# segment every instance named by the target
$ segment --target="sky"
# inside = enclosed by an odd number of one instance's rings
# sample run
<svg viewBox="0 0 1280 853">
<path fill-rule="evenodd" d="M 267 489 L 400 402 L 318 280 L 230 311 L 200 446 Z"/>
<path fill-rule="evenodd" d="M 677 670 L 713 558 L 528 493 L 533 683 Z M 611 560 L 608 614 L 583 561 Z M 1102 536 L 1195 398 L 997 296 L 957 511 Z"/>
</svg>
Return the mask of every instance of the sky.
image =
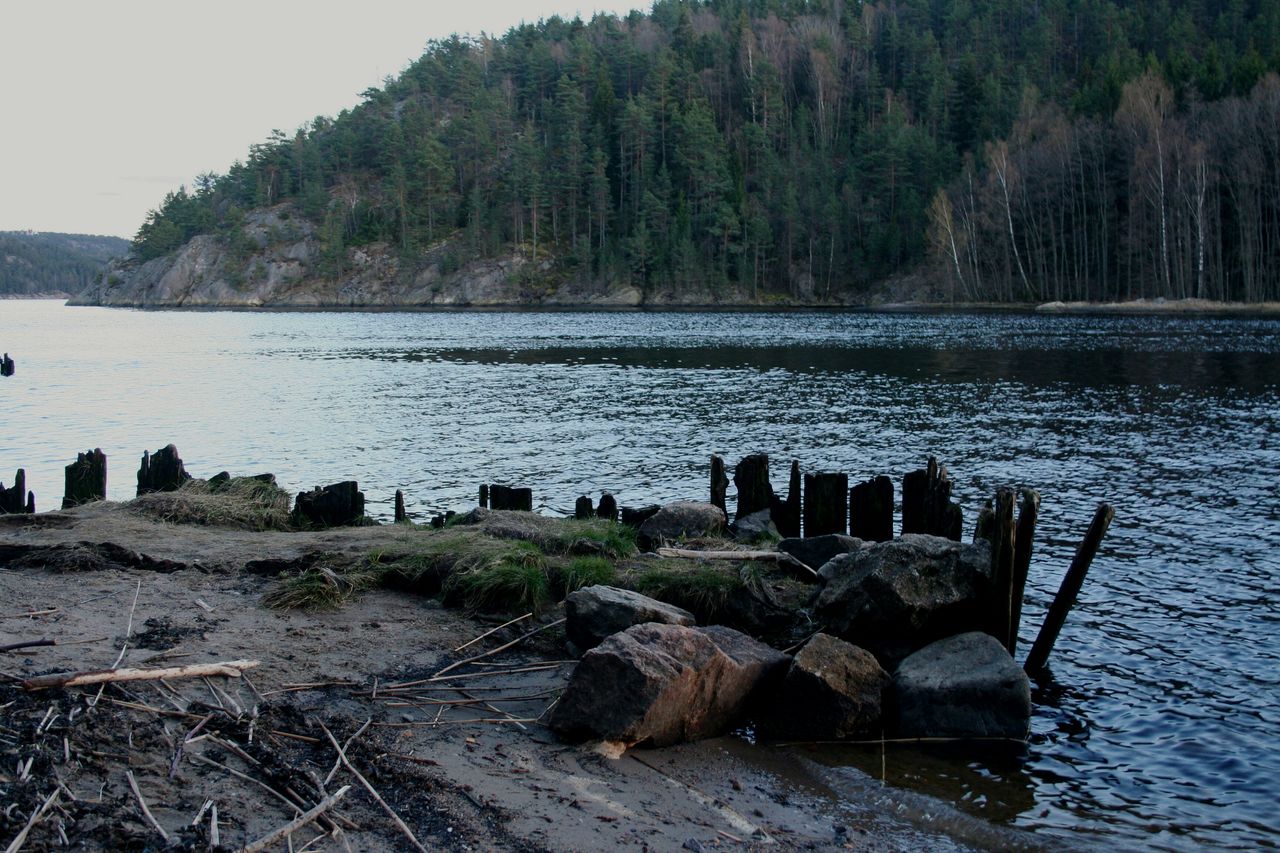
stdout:
<svg viewBox="0 0 1280 853">
<path fill-rule="evenodd" d="M 277 128 L 290 133 L 318 115 L 333 115 L 360 102 L 359 93 L 397 75 L 424 51 L 427 41 L 456 33 L 501 35 L 514 25 L 556 15 L 588 19 L 597 11 L 624 15 L 633 8 L 648 9 L 649 0 L 370 0 L 340 4 L 325 0 L 4 0 L 0 45 L 0 229 L 132 236 L 165 194 L 206 171 L 221 173 Z"/>
</svg>

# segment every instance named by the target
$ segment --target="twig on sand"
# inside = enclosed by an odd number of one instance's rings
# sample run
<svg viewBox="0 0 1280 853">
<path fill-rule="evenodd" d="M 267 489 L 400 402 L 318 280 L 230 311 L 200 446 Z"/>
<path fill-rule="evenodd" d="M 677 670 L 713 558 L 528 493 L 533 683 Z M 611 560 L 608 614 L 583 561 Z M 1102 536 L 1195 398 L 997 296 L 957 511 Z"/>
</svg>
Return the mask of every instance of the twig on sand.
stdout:
<svg viewBox="0 0 1280 853">
<path fill-rule="evenodd" d="M 487 631 L 477 637 L 452 650 L 456 653 L 461 651 L 503 629 L 531 617 L 534 613 L 530 612 L 518 617 L 517 617 Z"/>
<path fill-rule="evenodd" d="M 147 822 L 158 832 L 167 844 L 171 843 L 170 836 L 156 820 L 152 814 L 137 785 L 136 780 L 131 770 L 127 770 L 126 775 L 129 785 L 133 793 L 139 804 L 142 813 Z"/>
<path fill-rule="evenodd" d="M 428 853 L 427 849 L 419 842 L 413 832 L 400 818 L 397 814 L 382 798 L 374 788 L 356 768 L 351 764 L 344 751 L 327 727 L 317 719 L 317 723 L 337 752 L 339 760 L 353 775 L 356 779 L 384 810 L 415 848 L 423 853 Z"/>
<path fill-rule="evenodd" d="M 0 615 L 0 619 L 29 618 L 51 615 L 60 612 L 60 608 L 56 607 L 52 607 L 44 610 L 33 610 L 17 613 L 13 613 Z"/>
<path fill-rule="evenodd" d="M 434 680 L 458 667 L 486 658 L 506 650 L 531 637 L 541 632 L 565 623 L 566 619 L 562 618 L 534 629 L 509 642 L 491 650 L 472 657 L 461 660 L 447 666 L 435 673 L 430 680 Z"/>
<path fill-rule="evenodd" d="M 30 831 L 35 827 L 58 797 L 61 791 L 61 787 L 55 787 L 40 807 L 31 817 L 22 829 L 5 850 L 5 853 L 16 853 L 23 846 Z"/>
<path fill-rule="evenodd" d="M 351 786 L 347 785 L 320 801 L 315 807 L 300 815 L 292 821 L 244 847 L 242 853 L 261 853 L 279 841 L 317 818 L 326 811 L 338 803 L 350 791 Z"/>
<path fill-rule="evenodd" d="M 368 728 L 372 722 L 372 718 L 370 716 L 358 730 L 347 739 L 343 747 L 343 752 L 351 746 Z M 330 784 L 342 764 L 341 757 L 335 760 L 333 766 L 321 784 L 322 788 Z"/>
<path fill-rule="evenodd" d="M 0 646 L 0 652 L 14 651 L 29 648 L 59 646 L 83 645 L 101 642 L 108 638 L 96 638 L 94 639 L 67 641 L 62 641 L 54 639 L 44 639 L 32 641 L 28 641 Z"/>
<path fill-rule="evenodd" d="M 259 661 L 237 660 L 223 662 L 154 669 L 114 668 L 102 670 L 54 674 L 34 677 L 23 681 L 24 690 L 33 691 L 57 687 L 69 687 L 132 681 L 152 681 L 168 679 L 213 676 L 239 677 L 243 670 L 261 665 Z"/>
</svg>

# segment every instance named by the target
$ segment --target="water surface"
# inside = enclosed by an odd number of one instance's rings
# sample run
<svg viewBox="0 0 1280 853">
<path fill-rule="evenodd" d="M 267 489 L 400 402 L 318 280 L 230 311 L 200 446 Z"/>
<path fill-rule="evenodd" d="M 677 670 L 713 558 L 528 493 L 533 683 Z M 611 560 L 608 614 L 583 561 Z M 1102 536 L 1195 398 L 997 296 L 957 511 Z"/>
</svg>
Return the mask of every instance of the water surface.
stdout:
<svg viewBox="0 0 1280 853">
<path fill-rule="evenodd" d="M 531 484 L 543 512 L 569 512 L 577 495 L 613 491 L 626 504 L 703 497 L 709 454 L 771 453 L 780 485 L 793 456 L 809 470 L 844 470 L 856 479 L 886 473 L 897 479 L 935 453 L 951 469 L 970 532 L 978 504 L 1002 484 L 1033 486 L 1044 496 L 1021 643 L 1025 650 L 1099 500 L 1116 505 L 1116 519 L 1052 659 L 1053 681 L 1038 692 L 1032 740 L 1025 752 L 855 748 L 817 750 L 812 757 L 941 797 L 970 813 L 1053 840 L 1108 846 L 1181 849 L 1280 845 L 1280 592 L 1280 489 L 1280 324 L 1275 320 L 941 315 L 674 313 L 152 313 L 63 306 L 55 302 L 2 302 L 0 345 L 17 359 L 18 376 L 0 381 L 0 480 L 22 465 L 42 510 L 61 500 L 62 468 L 80 451 L 100 446 L 110 457 L 109 497 L 131 498 L 139 454 L 173 441 L 194 474 L 273 472 L 290 491 L 348 478 L 359 480 L 374 513 L 387 517 L 394 489 L 404 489 L 416 516 L 473 505 L 479 482 Z"/>
</svg>

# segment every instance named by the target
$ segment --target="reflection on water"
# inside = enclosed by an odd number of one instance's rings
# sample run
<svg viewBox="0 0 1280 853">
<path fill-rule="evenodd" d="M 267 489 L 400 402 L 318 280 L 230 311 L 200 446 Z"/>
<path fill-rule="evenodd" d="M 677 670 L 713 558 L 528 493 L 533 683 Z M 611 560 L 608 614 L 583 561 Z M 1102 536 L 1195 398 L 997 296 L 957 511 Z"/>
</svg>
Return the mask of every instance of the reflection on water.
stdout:
<svg viewBox="0 0 1280 853">
<path fill-rule="evenodd" d="M 470 505 L 482 480 L 530 484 L 543 511 L 566 512 L 578 494 L 612 490 L 626 504 L 703 496 L 708 455 L 768 451 L 778 463 L 775 481 L 793 456 L 809 468 L 900 477 L 935 452 L 951 468 L 970 529 L 979 502 L 1001 484 L 1029 484 L 1043 493 L 1041 523 L 1020 644 L 1026 649 L 1099 499 L 1117 506 L 1117 518 L 1051 661 L 1054 680 L 1037 691 L 1032 741 L 1021 756 L 996 755 L 988 749 L 849 748 L 820 756 L 906 788 L 940 796 L 970 814 L 1060 840 L 1182 849 L 1280 844 L 1280 752 L 1273 743 L 1280 726 L 1280 495 L 1274 473 L 1280 466 L 1280 322 L 1236 319 L 822 314 L 393 314 L 152 313 L 64 308 L 55 303 L 0 302 L 0 346 L 18 359 L 18 376 L 0 382 L 0 479 L 24 465 L 42 508 L 58 502 L 64 467 L 77 452 L 100 445 L 111 458 L 110 496 L 128 498 L 140 451 L 174 441 L 194 473 L 274 471 L 288 489 L 358 478 L 374 512 L 389 516 L 393 490 L 403 487 L 417 515 Z"/>
</svg>

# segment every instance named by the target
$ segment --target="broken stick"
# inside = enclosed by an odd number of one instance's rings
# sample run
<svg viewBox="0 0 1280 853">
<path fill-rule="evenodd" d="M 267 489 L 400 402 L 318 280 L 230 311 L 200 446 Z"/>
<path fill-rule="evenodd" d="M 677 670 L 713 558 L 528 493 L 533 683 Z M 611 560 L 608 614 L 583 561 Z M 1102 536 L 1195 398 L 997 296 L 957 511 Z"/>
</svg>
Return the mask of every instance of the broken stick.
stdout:
<svg viewBox="0 0 1280 853">
<path fill-rule="evenodd" d="M 26 679 L 22 683 L 25 690 L 32 691 L 60 687 L 70 687 L 119 682 L 148 681 L 214 676 L 239 677 L 243 671 L 260 665 L 260 661 L 246 660 L 152 669 L 120 668 L 44 675 Z"/>
<path fill-rule="evenodd" d="M 320 801 L 316 806 L 296 818 L 292 821 L 244 847 L 242 853 L 261 853 L 279 841 L 317 818 L 326 811 L 338 803 L 351 789 L 351 785 L 345 785 L 333 794 Z"/>
</svg>

